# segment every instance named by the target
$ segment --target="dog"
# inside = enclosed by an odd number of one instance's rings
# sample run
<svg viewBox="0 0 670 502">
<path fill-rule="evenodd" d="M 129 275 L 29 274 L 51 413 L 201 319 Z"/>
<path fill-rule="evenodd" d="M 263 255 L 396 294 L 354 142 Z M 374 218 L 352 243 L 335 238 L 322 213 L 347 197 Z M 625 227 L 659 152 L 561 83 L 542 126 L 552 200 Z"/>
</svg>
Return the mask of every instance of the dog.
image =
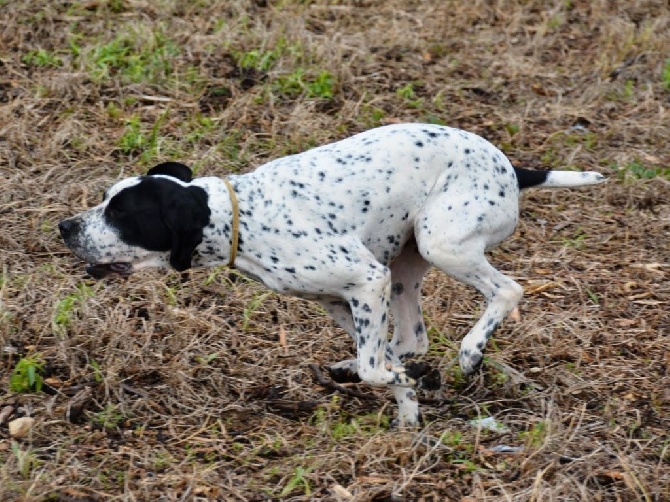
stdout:
<svg viewBox="0 0 670 502">
<path fill-rule="evenodd" d="M 88 274 L 98 279 L 110 274 L 127 275 L 150 266 L 179 270 L 228 264 L 273 290 L 317 301 L 355 341 L 357 357 L 331 366 L 331 375 L 356 375 L 367 384 L 390 387 L 398 405 L 397 426 L 415 426 L 421 420 L 415 387 L 439 387 L 439 374 L 424 365 L 404 363 L 412 356 L 425 354 L 429 346 L 420 303 L 422 279 L 432 265 L 482 293 L 487 305 L 481 317 L 462 341 L 458 359 L 464 374 L 471 374 L 481 365 L 485 344 L 505 317 L 514 309 L 522 297 L 523 287 L 491 266 L 484 254 L 511 235 L 517 223 L 520 190 L 532 187 L 577 187 L 602 183 L 606 178 L 597 172 L 537 171 L 515 168 L 501 151 L 477 134 L 439 125 L 409 123 L 379 127 L 330 144 L 269 162 L 247 174 L 193 179 L 189 167 L 172 161 L 155 166 L 145 175 L 123 179 L 107 189 L 101 204 L 59 223 L 60 234 L 68 248 L 87 265 Z M 394 313 L 393 337 L 388 341 L 389 307 Z"/>
</svg>

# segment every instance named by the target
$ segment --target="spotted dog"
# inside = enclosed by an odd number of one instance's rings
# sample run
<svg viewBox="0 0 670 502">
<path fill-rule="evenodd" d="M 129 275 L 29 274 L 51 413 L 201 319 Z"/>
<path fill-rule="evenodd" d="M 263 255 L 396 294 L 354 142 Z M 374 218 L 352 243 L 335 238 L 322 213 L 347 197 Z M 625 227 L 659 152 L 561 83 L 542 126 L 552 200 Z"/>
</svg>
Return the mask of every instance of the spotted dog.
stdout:
<svg viewBox="0 0 670 502">
<path fill-rule="evenodd" d="M 605 177 L 595 172 L 533 171 L 513 167 L 501 151 L 476 134 L 439 125 L 407 124 L 375 128 L 344 140 L 272 161 L 245 175 L 193 178 L 190 168 L 178 163 L 159 164 L 144 175 L 121 180 L 106 191 L 102 204 L 59 223 L 60 234 L 73 253 L 88 264 L 88 273 L 99 278 L 111 273 L 126 275 L 147 267 L 170 267 L 179 271 L 230 263 L 232 254 L 236 268 L 276 291 L 311 299 L 321 304 L 353 339 L 357 350 L 356 359 L 334 364 L 332 374 L 355 373 L 367 384 L 389 386 L 399 406 L 398 425 L 414 425 L 420 420 L 415 388 L 423 377 L 435 383 L 434 375 L 421 365 L 402 364 L 407 357 L 426 353 L 428 344 L 420 303 L 422 279 L 432 265 L 481 292 L 488 306 L 462 342 L 458 361 L 466 375 L 476 370 L 488 339 L 522 296 L 521 286 L 491 266 L 484 254 L 511 234 L 518 221 L 519 190 L 531 187 L 575 187 L 600 183 Z M 392 338 L 388 342 L 389 306 L 395 322 Z"/>
</svg>

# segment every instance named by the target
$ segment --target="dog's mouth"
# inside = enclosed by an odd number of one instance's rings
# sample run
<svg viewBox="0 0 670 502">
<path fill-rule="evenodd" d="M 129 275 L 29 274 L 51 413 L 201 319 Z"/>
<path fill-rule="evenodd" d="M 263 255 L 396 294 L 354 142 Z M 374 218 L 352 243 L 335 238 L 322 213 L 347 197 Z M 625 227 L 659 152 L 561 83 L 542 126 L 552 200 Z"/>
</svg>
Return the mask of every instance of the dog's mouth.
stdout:
<svg viewBox="0 0 670 502">
<path fill-rule="evenodd" d="M 109 275 L 114 274 L 124 276 L 130 275 L 133 271 L 131 263 L 125 262 L 112 262 L 114 263 L 97 264 L 87 265 L 86 272 L 95 279 L 101 279 Z"/>
</svg>

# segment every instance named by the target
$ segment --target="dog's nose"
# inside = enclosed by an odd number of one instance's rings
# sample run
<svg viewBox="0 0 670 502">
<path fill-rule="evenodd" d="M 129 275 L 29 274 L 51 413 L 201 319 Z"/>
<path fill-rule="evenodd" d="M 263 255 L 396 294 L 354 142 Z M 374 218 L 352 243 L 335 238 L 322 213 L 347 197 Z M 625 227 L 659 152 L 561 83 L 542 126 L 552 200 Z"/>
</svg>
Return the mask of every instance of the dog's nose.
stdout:
<svg viewBox="0 0 670 502">
<path fill-rule="evenodd" d="M 71 219 L 66 219 L 59 222 L 58 227 L 61 235 L 63 239 L 66 239 L 75 232 L 77 231 L 78 226 L 77 222 Z"/>
</svg>

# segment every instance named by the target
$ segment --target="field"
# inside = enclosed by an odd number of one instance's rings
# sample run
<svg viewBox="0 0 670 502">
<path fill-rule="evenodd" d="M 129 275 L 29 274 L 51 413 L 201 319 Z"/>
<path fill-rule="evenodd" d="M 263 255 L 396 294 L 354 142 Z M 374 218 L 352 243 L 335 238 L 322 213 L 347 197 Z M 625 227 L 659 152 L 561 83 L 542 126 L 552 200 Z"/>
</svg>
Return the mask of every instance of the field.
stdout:
<svg viewBox="0 0 670 502">
<path fill-rule="evenodd" d="M 86 1 L 0 0 L 0 382 L 0 501 L 312 500 L 369 501 L 662 501 L 670 499 L 670 10 L 666 0 L 468 0 L 194 0 L 90 0 Z M 109 184 L 169 159 L 188 163 L 201 175 L 243 173 L 267 161 L 380 125 L 408 121 L 441 123 L 477 132 L 501 148 L 516 166 L 599 171 L 610 178 L 605 185 L 572 190 L 535 190 L 522 195 L 520 223 L 514 235 L 489 255 L 493 264 L 525 287 L 519 319 L 507 319 L 489 345 L 483 370 L 466 379 L 455 364 L 459 342 L 481 313 L 484 301 L 476 292 L 433 270 L 422 292 L 431 348 L 423 360 L 442 370 L 442 389 L 419 393 L 425 424 L 419 431 L 389 429 L 396 407 L 389 392 L 359 384 L 333 385 L 324 367 L 354 354 L 351 340 L 315 304 L 275 294 L 226 267 L 186 272 L 146 271 L 125 279 L 93 281 L 58 237 L 57 221 L 98 203 Z M 26 429 L 12 436 L 8 426 L 27 416 Z M 489 417 L 500 426 L 493 431 L 471 422 Z"/>
</svg>

